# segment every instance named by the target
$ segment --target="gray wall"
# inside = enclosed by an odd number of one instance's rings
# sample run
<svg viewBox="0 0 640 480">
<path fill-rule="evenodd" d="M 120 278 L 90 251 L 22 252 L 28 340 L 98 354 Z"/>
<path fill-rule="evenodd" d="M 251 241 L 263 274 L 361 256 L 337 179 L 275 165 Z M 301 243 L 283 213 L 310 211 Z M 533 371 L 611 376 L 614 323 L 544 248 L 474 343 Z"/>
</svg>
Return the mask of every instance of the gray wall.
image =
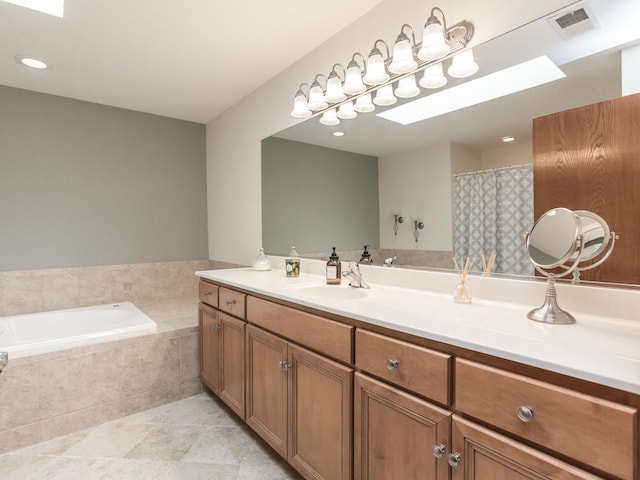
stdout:
<svg viewBox="0 0 640 480">
<path fill-rule="evenodd" d="M 286 255 L 292 246 L 296 246 L 299 253 L 331 252 L 331 247 L 336 246 L 338 251 L 359 250 L 366 244 L 376 249 L 379 245 L 378 195 L 378 158 L 336 150 L 271 137 L 262 141 L 262 202 L 263 246 L 268 253 Z"/>
<path fill-rule="evenodd" d="M 0 85 L 0 270 L 8 270 L 204 259 L 208 258 L 207 239 L 205 125 L 198 124 L 7 87 Z"/>
</svg>

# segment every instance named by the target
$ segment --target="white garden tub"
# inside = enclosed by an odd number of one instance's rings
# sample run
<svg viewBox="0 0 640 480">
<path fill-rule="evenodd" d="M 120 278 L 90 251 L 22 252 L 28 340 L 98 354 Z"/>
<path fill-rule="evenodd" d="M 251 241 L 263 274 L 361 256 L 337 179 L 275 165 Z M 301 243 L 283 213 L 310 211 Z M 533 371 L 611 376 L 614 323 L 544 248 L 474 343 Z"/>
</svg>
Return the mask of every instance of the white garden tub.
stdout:
<svg viewBox="0 0 640 480">
<path fill-rule="evenodd" d="M 121 303 L 20 315 L 5 317 L 0 317 L 0 351 L 9 353 L 9 360 L 69 348 L 121 338 L 130 334 L 152 332 L 156 331 L 156 323 L 130 302 Z"/>
</svg>

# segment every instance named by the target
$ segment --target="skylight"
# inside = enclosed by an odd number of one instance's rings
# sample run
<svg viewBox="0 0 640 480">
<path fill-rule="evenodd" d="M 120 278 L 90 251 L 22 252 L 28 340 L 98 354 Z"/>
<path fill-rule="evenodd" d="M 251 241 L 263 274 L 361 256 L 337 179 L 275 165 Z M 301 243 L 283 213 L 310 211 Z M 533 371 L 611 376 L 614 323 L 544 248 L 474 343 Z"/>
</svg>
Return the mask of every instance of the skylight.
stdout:
<svg viewBox="0 0 640 480">
<path fill-rule="evenodd" d="M 545 55 L 537 58 L 464 83 L 449 89 L 438 92 L 419 99 L 379 113 L 377 115 L 388 120 L 405 125 L 410 124 L 491 100 L 566 77 L 564 73 Z"/>
<path fill-rule="evenodd" d="M 47 14 L 63 18 L 64 14 L 64 0 L 1 0 L 7 3 L 13 4 L 24 7 Z"/>
</svg>

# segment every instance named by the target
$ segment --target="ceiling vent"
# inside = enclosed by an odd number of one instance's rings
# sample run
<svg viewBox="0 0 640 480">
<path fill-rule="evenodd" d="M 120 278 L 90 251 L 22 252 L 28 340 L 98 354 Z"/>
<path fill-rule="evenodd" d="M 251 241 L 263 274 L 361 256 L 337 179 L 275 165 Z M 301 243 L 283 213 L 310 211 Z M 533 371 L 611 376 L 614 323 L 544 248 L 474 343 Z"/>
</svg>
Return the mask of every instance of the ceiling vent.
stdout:
<svg viewBox="0 0 640 480">
<path fill-rule="evenodd" d="M 599 27 L 600 25 L 593 11 L 587 2 L 580 2 L 555 14 L 547 19 L 554 29 L 563 39 L 568 40 L 573 38 L 581 34 Z"/>
</svg>

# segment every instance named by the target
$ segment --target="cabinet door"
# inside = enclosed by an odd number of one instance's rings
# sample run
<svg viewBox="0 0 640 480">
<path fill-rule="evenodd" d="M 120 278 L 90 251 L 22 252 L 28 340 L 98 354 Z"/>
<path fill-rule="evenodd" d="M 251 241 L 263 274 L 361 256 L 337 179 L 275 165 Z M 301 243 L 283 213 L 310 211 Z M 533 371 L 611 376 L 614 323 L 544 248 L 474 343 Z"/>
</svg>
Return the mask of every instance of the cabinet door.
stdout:
<svg viewBox="0 0 640 480">
<path fill-rule="evenodd" d="M 289 435 L 288 462 L 307 479 L 346 480 L 351 479 L 352 461 L 352 433 L 351 424 L 352 402 L 353 370 L 349 368 L 290 343 L 288 349 L 288 359 Z"/>
<path fill-rule="evenodd" d="M 441 445 L 448 451 L 450 447 L 451 412 L 438 407 L 389 385 L 372 379 L 356 372 L 354 394 L 354 480 L 415 479 L 420 480 L 447 479 L 449 474 L 446 452 L 439 459 L 433 455 L 433 447 Z"/>
<path fill-rule="evenodd" d="M 453 463 L 459 462 L 457 466 L 452 469 L 453 473 L 452 480 L 529 480 L 556 479 L 567 480 L 588 479 L 592 480 L 600 478 L 576 468 L 513 440 L 454 415 L 453 419 L 452 436 L 453 452 L 460 456 L 455 458 Z"/>
<path fill-rule="evenodd" d="M 244 351 L 245 345 L 245 322 L 232 317 L 220 311 L 219 316 L 220 331 L 219 329 L 220 361 L 219 390 L 218 394 L 221 400 L 227 404 L 233 411 L 243 419 L 245 418 L 245 355 Z"/>
<path fill-rule="evenodd" d="M 219 358 L 219 330 L 220 328 L 218 315 L 218 311 L 204 304 L 199 304 L 199 311 L 200 354 L 200 376 L 202 381 L 216 394 L 218 394 Z"/>
<path fill-rule="evenodd" d="M 287 342 L 277 336 L 273 335 L 251 325 L 247 325 L 246 330 L 246 423 L 275 450 L 286 459 L 287 453 L 287 373 L 283 368 L 287 361 Z"/>
</svg>

